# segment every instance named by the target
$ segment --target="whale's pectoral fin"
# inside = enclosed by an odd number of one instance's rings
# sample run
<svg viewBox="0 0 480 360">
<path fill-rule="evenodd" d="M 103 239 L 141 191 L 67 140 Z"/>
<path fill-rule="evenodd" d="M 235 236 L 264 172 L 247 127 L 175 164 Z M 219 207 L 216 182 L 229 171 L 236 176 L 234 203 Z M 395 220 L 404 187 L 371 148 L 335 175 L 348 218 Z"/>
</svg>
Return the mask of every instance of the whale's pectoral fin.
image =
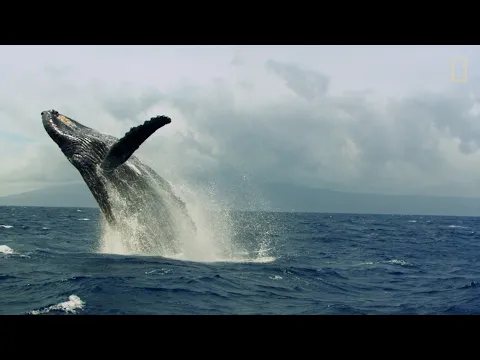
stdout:
<svg viewBox="0 0 480 360">
<path fill-rule="evenodd" d="M 171 122 L 170 118 L 166 116 L 158 116 L 152 118 L 141 125 L 134 127 L 113 145 L 103 161 L 102 168 L 107 171 L 112 171 L 130 158 L 130 157 L 148 137 L 152 135 L 155 131 Z"/>
</svg>

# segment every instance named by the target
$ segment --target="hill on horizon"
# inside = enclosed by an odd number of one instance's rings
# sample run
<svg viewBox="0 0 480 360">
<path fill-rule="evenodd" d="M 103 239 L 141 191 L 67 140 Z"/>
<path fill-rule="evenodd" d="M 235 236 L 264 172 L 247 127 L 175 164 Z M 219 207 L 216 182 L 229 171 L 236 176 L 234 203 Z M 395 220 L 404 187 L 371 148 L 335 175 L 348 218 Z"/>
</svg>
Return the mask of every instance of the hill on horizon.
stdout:
<svg viewBox="0 0 480 360">
<path fill-rule="evenodd" d="M 18 194 L 11 195 L 0 197 L 0 206 L 29 206 L 52 207 L 98 207 L 98 206 L 93 196 L 85 183 L 74 183 L 70 184 L 51 186 Z"/>
<path fill-rule="evenodd" d="M 315 212 L 332 213 L 385 214 L 425 215 L 480 216 L 480 199 L 474 198 L 407 195 L 395 195 L 352 193 L 322 189 L 315 189 L 286 184 L 271 183 L 263 185 L 259 188 L 260 192 L 269 203 L 268 210 L 286 212 Z M 0 197 L 0 206 L 29 206 L 52 207 L 98 207 L 97 203 L 84 182 L 53 186 L 41 189 L 29 191 L 24 193 Z M 238 195 L 234 202 L 234 210 L 258 210 L 248 208 L 244 197 Z"/>
</svg>

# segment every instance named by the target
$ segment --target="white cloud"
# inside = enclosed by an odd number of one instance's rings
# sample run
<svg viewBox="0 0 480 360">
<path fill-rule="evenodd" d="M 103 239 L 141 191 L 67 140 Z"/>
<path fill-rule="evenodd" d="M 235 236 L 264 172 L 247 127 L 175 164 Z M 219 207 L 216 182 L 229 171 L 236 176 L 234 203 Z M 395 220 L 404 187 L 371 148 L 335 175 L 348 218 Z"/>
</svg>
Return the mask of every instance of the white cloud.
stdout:
<svg viewBox="0 0 480 360">
<path fill-rule="evenodd" d="M 204 47 L 4 47 L 0 61 L 0 77 L 4 78 L 0 94 L 0 127 L 2 134 L 2 159 L 0 165 L 0 196 L 56 182 L 79 180 L 79 176 L 43 130 L 40 117 L 41 110 L 54 108 L 89 126 L 119 137 L 130 128 L 157 114 L 166 114 L 172 117 L 172 123 L 159 131 L 138 150 L 138 155 L 168 178 L 173 169 L 192 178 L 228 178 L 246 171 L 262 181 L 284 181 L 311 186 L 334 187 L 346 190 L 397 193 L 480 195 L 480 115 L 474 109 L 480 83 L 476 61 L 480 53 L 477 47 Z M 469 57 L 469 82 L 455 84 L 450 81 L 451 58 Z M 13 135 L 27 137 L 35 141 L 13 140 Z M 3 140 L 9 133 L 12 140 Z"/>
</svg>

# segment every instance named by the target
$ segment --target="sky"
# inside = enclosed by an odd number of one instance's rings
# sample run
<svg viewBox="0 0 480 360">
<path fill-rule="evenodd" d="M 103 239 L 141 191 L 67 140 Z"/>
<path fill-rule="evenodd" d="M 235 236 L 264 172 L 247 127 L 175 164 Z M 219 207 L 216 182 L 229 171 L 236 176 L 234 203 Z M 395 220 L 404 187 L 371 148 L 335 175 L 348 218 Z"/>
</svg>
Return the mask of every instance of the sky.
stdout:
<svg viewBox="0 0 480 360">
<path fill-rule="evenodd" d="M 181 176 L 192 181 L 210 179 L 226 183 L 235 178 L 247 177 L 258 183 L 273 182 L 346 191 L 391 194 L 407 194 L 480 196 L 480 46 L 235 46 L 0 46 L 0 145 L 0 196 L 81 180 L 78 171 L 73 168 L 43 129 L 40 114 L 43 110 L 54 109 L 86 125 L 118 137 L 153 116 L 164 114 L 172 118 L 172 123 L 157 131 L 135 154 L 169 180 Z M 467 82 L 452 82 L 452 61 L 459 58 L 467 60 Z M 463 76 L 463 63 L 457 60 L 455 67 L 456 78 Z"/>
</svg>

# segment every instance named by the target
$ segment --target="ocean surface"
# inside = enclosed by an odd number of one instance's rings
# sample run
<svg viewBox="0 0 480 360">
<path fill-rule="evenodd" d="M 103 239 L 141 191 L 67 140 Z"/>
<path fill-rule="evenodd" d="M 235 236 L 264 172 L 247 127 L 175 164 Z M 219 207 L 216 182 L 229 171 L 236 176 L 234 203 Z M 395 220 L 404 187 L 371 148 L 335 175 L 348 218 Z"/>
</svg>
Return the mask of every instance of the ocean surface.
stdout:
<svg viewBox="0 0 480 360">
<path fill-rule="evenodd" d="M 208 255 L 207 251 L 216 249 L 208 239 L 195 239 L 197 248 L 207 250 L 203 255 L 180 258 L 126 254 L 116 248 L 115 239 L 106 235 L 98 209 L 14 207 L 0 207 L 0 314 L 335 314 L 480 314 L 480 223 L 478 218 L 423 216 L 237 212 L 229 214 L 229 256 Z"/>
</svg>

